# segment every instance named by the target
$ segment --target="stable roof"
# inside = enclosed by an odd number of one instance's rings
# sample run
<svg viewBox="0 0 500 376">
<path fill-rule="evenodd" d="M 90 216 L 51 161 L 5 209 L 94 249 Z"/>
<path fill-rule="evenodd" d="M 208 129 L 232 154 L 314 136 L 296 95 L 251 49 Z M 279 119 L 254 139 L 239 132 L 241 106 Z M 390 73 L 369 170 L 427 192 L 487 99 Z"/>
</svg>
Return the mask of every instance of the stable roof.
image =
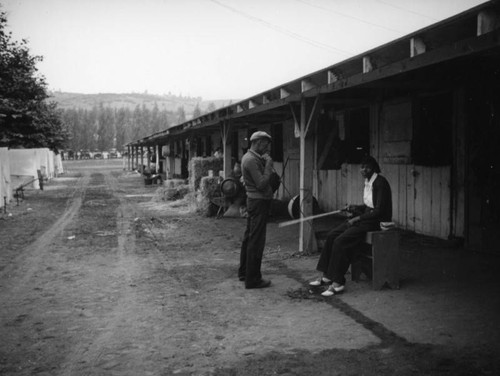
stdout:
<svg viewBox="0 0 500 376">
<path fill-rule="evenodd" d="M 494 49 L 498 50 L 500 46 L 500 9 L 498 1 L 491 1 L 478 6 L 395 40 L 338 63 L 283 84 L 233 104 L 229 105 L 127 144 L 127 146 L 150 146 L 160 144 L 168 139 L 194 131 L 198 134 L 218 128 L 222 124 L 230 120 L 232 126 L 238 127 L 247 125 L 270 124 L 295 116 L 289 107 L 305 98 L 313 98 L 319 95 L 332 95 L 354 88 L 363 89 L 353 97 L 342 98 L 343 102 L 350 100 L 355 101 L 370 95 L 371 88 L 390 87 L 405 85 L 421 85 L 420 80 L 409 80 L 405 83 L 393 81 L 400 75 L 435 65 L 479 55 L 485 56 Z"/>
</svg>

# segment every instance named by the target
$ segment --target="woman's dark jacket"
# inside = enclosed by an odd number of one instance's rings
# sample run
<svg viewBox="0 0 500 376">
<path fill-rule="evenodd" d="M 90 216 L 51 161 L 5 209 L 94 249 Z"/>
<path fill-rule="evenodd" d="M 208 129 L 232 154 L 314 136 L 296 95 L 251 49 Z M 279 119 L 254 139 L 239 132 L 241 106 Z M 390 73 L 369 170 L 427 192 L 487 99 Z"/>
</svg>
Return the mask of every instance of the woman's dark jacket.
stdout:
<svg viewBox="0 0 500 376">
<path fill-rule="evenodd" d="M 392 221 L 392 197 L 390 185 L 386 179 L 379 174 L 373 182 L 372 187 L 372 196 L 374 208 L 370 208 L 362 204 L 360 208 L 362 213 L 360 216 L 360 221 L 373 222 L 388 222 Z"/>
</svg>

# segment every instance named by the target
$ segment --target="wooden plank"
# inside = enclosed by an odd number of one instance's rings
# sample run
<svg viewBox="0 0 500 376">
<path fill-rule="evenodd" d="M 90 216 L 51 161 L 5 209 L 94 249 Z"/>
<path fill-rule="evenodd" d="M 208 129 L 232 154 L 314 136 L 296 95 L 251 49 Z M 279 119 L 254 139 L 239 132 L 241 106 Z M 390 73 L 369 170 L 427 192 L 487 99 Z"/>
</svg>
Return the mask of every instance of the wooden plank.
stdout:
<svg viewBox="0 0 500 376">
<path fill-rule="evenodd" d="M 352 195 L 353 197 L 352 190 L 352 181 L 351 183 L 352 175 L 352 165 L 350 164 L 346 164 L 345 174 L 343 177 L 345 181 L 344 185 L 345 189 L 344 193 L 346 198 L 346 202 L 350 204 L 355 204 L 352 200 Z"/>
<path fill-rule="evenodd" d="M 380 154 L 379 156 L 380 148 L 380 144 L 379 140 L 380 128 L 381 126 L 379 117 L 380 113 L 380 107 L 378 103 L 370 105 L 370 154 L 375 157 L 380 162 Z"/>
<path fill-rule="evenodd" d="M 442 176 L 441 175 L 442 169 L 438 167 L 430 168 L 429 169 L 432 175 L 430 187 L 431 202 L 432 206 L 430 214 L 430 218 L 431 228 L 428 234 L 432 236 L 438 236 L 441 234 L 442 218 L 441 184 L 442 182 L 441 180 Z"/>
<path fill-rule="evenodd" d="M 313 214 L 313 204 L 312 187 L 314 163 L 314 148 L 315 120 L 316 116 L 315 112 L 318 112 L 319 108 L 316 100 L 312 111 L 308 114 L 305 98 L 301 102 L 300 131 L 300 194 L 301 216 L 308 217 Z M 312 220 L 305 222 L 301 222 L 300 227 L 300 235 L 299 252 L 315 252 L 317 248 L 315 233 L 314 233 Z"/>
<path fill-rule="evenodd" d="M 273 165 L 274 169 L 276 172 L 280 177 L 283 176 L 283 163 L 281 162 L 274 162 Z M 280 184 L 280 186 L 276 192 L 275 193 L 274 197 L 278 199 L 279 199 L 283 198 L 284 194 L 283 184 Z"/>
<path fill-rule="evenodd" d="M 398 175 L 399 179 L 398 184 L 398 199 L 399 203 L 397 219 L 397 225 L 404 229 L 408 229 L 408 204 L 409 206 L 408 197 L 408 189 L 407 191 L 408 184 L 407 165 L 398 165 Z"/>
<path fill-rule="evenodd" d="M 323 185 L 327 179 L 328 170 L 320 170 L 315 172 L 317 177 L 314 185 L 314 194 L 318 201 L 319 206 L 323 210 L 328 211 L 328 207 L 331 202 L 327 196 L 328 190 L 322 188 L 325 186 Z"/>
<path fill-rule="evenodd" d="M 407 174 L 408 178 L 407 191 L 408 207 L 407 211 L 408 225 L 408 229 L 411 231 L 416 231 L 417 226 L 416 225 L 415 201 L 416 193 L 415 180 L 415 176 L 414 178 L 413 173 L 415 166 L 413 165 L 407 165 Z"/>
<path fill-rule="evenodd" d="M 414 37 L 410 39 L 410 56 L 413 57 L 421 54 L 426 52 L 426 47 L 425 43 L 422 38 L 416 37 Z"/>
<path fill-rule="evenodd" d="M 348 193 L 347 202 L 350 204 L 363 204 L 364 179 L 360 173 L 360 165 L 355 164 L 349 165 L 348 182 L 347 187 Z"/>
<path fill-rule="evenodd" d="M 499 12 L 495 9 L 486 9 L 488 10 L 483 10 L 478 13 L 477 20 L 477 35 L 479 36 L 487 33 L 499 28 L 500 26 L 500 17 Z"/>
<path fill-rule="evenodd" d="M 345 177 L 345 170 L 346 169 L 342 168 L 334 171 L 335 185 L 336 205 L 340 205 L 343 206 L 347 203 L 346 192 L 346 183 L 347 181 Z"/>
<path fill-rule="evenodd" d="M 454 158 L 453 162 L 454 170 L 453 176 L 453 184 L 454 189 L 452 193 L 453 195 L 453 217 L 451 220 L 453 224 L 452 235 L 459 237 L 465 237 L 465 196 L 466 174 L 465 128 L 466 116 L 466 108 L 465 103 L 466 99 L 465 90 L 463 87 L 454 92 L 454 111 L 455 125 L 453 128 L 453 142 Z"/>
<path fill-rule="evenodd" d="M 446 239 L 451 235 L 450 231 L 451 219 L 450 212 L 451 206 L 451 191 L 450 187 L 451 181 L 451 167 L 446 166 L 442 168 L 442 174 L 441 193 L 442 211 L 441 209 L 442 217 L 442 223 L 440 237 Z"/>
<path fill-rule="evenodd" d="M 230 137 L 231 125 L 230 121 L 223 121 L 221 125 L 220 124 L 221 141 L 223 149 L 223 164 L 224 178 L 228 178 L 231 175 L 233 166 L 232 165 L 232 150 Z M 237 158 L 237 156 L 234 157 Z"/>
<path fill-rule="evenodd" d="M 347 186 L 348 178 L 347 180 L 348 172 L 348 166 L 347 164 L 343 164 L 340 173 L 339 182 L 340 180 L 340 196 L 339 201 L 343 202 L 347 204 L 348 203 L 348 184 Z"/>
<path fill-rule="evenodd" d="M 420 174 L 417 178 L 417 198 L 416 207 L 418 211 L 420 219 L 421 219 L 420 224 L 419 232 L 428 235 L 432 234 L 432 210 L 433 206 L 432 197 L 432 169 L 420 166 L 418 166 Z"/>
<path fill-rule="evenodd" d="M 400 177 L 401 177 L 399 165 L 392 165 L 386 164 L 381 166 L 382 174 L 388 181 L 391 188 L 392 196 L 392 216 L 393 220 L 397 223 L 399 227 L 402 227 L 401 223 L 405 222 L 401 220 L 401 215 L 406 213 L 402 213 L 402 208 L 404 208 L 404 203 L 401 199 L 401 188 Z"/>
<path fill-rule="evenodd" d="M 160 146 L 158 143 L 156 146 L 156 150 L 155 154 L 156 158 L 155 165 L 156 163 L 156 173 L 158 174 L 160 171 Z"/>
<path fill-rule="evenodd" d="M 144 169 L 144 149 L 142 145 L 140 148 L 140 162 L 141 160 L 139 171 L 142 173 Z"/>
</svg>

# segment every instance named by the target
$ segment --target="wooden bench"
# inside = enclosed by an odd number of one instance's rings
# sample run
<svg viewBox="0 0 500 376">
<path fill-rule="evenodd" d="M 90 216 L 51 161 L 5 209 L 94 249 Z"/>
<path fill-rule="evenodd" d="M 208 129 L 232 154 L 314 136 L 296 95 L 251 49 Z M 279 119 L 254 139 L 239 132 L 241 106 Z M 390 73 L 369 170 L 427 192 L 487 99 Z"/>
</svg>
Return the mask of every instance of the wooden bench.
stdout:
<svg viewBox="0 0 500 376">
<path fill-rule="evenodd" d="M 366 234 L 365 243 L 366 246 L 351 265 L 351 279 L 359 282 L 361 274 L 365 274 L 372 282 L 373 289 L 380 289 L 386 285 L 392 288 L 399 289 L 399 250 L 400 234 L 395 228 L 390 230 L 369 232 Z M 325 228 L 324 230 L 315 232 L 319 248 L 323 246 L 328 232 L 325 226 L 321 226 Z"/>
<path fill-rule="evenodd" d="M 366 234 L 365 243 L 370 246 L 367 252 L 362 252 L 358 257 L 351 265 L 351 277 L 353 281 L 359 281 L 361 273 L 372 279 L 372 289 L 380 289 L 386 285 L 392 288 L 399 289 L 399 249 L 400 235 L 397 230 L 388 230 L 386 231 L 379 231 L 369 232 Z"/>
</svg>

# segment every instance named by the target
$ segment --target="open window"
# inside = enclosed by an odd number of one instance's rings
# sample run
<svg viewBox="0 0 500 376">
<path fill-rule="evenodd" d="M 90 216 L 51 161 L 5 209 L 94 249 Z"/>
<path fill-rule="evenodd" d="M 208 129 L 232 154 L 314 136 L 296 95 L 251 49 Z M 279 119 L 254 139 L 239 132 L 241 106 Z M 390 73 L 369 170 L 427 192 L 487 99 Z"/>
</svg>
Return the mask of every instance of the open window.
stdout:
<svg viewBox="0 0 500 376">
<path fill-rule="evenodd" d="M 359 164 L 364 155 L 369 153 L 369 108 L 363 107 L 364 108 L 350 109 L 335 111 L 326 107 L 318 119 L 318 130 L 317 147 L 318 147 L 317 168 L 321 170 L 329 170 L 340 169 L 343 163 Z"/>
<path fill-rule="evenodd" d="M 414 164 L 425 166 L 443 166 L 450 165 L 452 161 L 452 117 L 453 99 L 451 93 L 444 93 L 436 95 L 423 97 L 418 100 L 416 106 L 416 120 L 413 131 L 412 150 L 412 160 Z"/>
<path fill-rule="evenodd" d="M 279 162 L 283 162 L 283 124 L 276 124 L 271 126 L 271 132 L 272 141 L 271 150 L 271 157 L 274 161 Z"/>
</svg>

